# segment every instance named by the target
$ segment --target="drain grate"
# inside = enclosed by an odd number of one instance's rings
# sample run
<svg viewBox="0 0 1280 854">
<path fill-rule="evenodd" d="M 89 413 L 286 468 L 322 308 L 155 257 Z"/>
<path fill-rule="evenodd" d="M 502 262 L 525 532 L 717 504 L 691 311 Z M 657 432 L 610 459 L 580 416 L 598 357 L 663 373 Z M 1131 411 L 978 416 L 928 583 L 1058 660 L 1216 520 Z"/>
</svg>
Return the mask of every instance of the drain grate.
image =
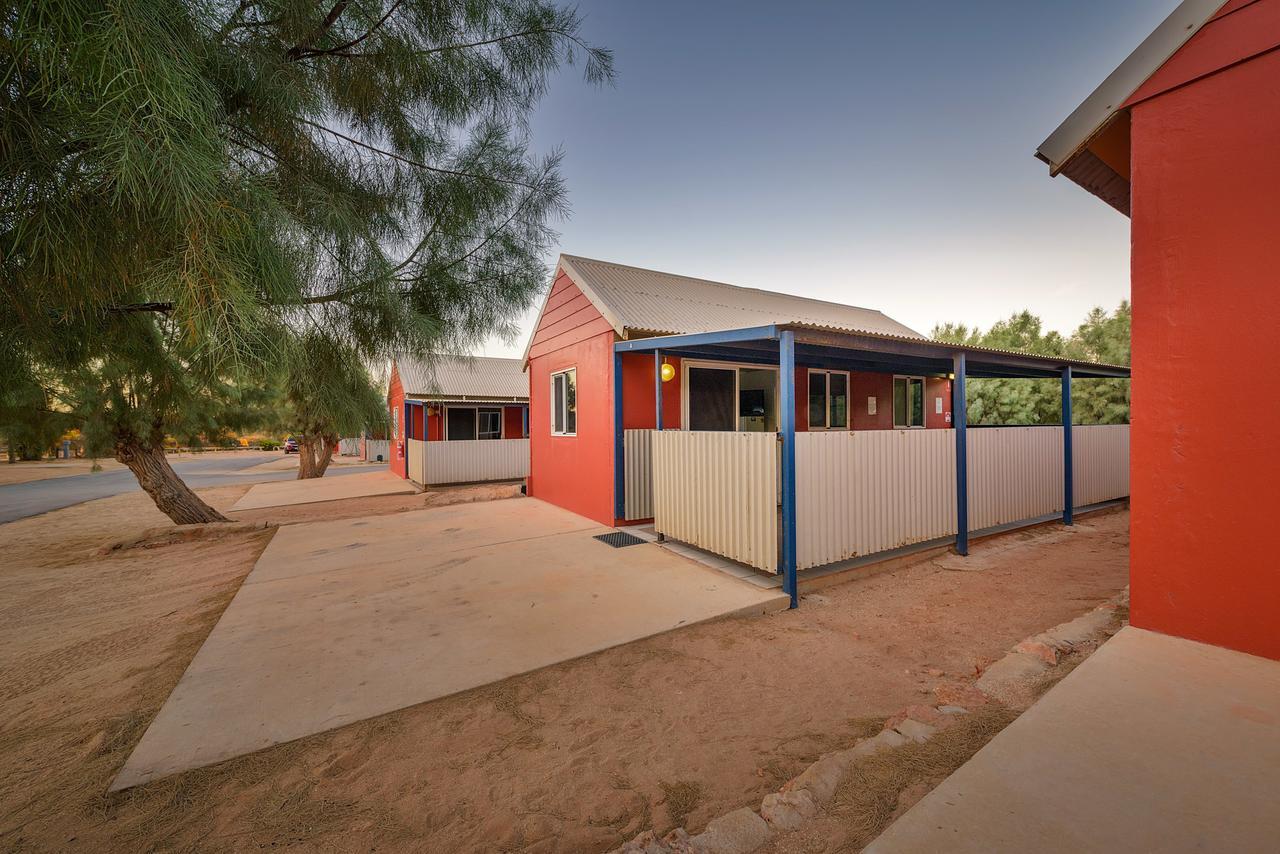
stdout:
<svg viewBox="0 0 1280 854">
<path fill-rule="evenodd" d="M 608 534 L 596 535 L 593 538 L 609 545 L 615 548 L 620 548 L 635 545 L 642 544 L 646 541 L 629 533 L 621 532 L 613 532 Z"/>
</svg>

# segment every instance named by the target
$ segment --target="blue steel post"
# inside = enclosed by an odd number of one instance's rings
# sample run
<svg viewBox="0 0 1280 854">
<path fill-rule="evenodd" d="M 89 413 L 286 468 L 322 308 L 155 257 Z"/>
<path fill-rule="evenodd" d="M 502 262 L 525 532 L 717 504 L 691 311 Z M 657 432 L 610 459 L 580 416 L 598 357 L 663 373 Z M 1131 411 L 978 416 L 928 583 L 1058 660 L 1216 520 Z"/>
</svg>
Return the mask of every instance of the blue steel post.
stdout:
<svg viewBox="0 0 1280 854">
<path fill-rule="evenodd" d="M 796 520 L 796 457 L 795 452 L 796 430 L 795 355 L 794 331 L 786 330 L 779 334 L 779 363 L 781 394 L 782 478 L 782 566 L 784 590 L 790 597 L 790 608 L 798 608 Z"/>
<path fill-rule="evenodd" d="M 406 401 L 404 405 L 404 410 L 403 419 L 401 427 L 401 434 L 403 437 L 402 445 L 404 458 L 404 474 L 406 479 L 409 479 L 408 443 L 410 432 L 410 403 Z"/>
<path fill-rule="evenodd" d="M 967 412 L 966 389 L 966 355 L 961 351 L 953 356 L 952 411 L 956 445 L 956 475 L 957 519 L 956 550 L 958 554 L 963 556 L 969 553 L 968 489 L 967 470 Z"/>
<path fill-rule="evenodd" d="M 1063 368 L 1062 377 L 1062 407 L 1064 463 L 1063 474 L 1064 494 L 1063 525 L 1073 526 L 1073 506 L 1074 500 L 1073 477 L 1072 414 L 1071 384 L 1072 378 L 1072 368 L 1068 366 Z"/>
<path fill-rule="evenodd" d="M 529 404 L 525 404 L 522 408 L 522 438 L 529 438 Z"/>
<path fill-rule="evenodd" d="M 623 399 L 622 353 L 615 351 L 613 363 L 614 445 L 614 516 L 616 520 L 625 519 L 625 481 L 624 456 Z"/>
<path fill-rule="evenodd" d="M 662 354 L 660 350 L 654 350 L 655 384 L 655 429 L 660 431 L 663 430 L 663 385 L 661 373 L 662 361 Z"/>
</svg>

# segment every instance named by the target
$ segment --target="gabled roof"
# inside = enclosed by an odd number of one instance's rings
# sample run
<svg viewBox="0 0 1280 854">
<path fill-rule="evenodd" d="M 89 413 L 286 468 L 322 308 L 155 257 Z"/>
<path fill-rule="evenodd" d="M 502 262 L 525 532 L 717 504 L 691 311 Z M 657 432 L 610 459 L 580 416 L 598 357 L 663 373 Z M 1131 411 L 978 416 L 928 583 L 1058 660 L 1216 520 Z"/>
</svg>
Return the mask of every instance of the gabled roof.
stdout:
<svg viewBox="0 0 1280 854">
<path fill-rule="evenodd" d="M 453 356 L 443 356 L 429 362 L 410 356 L 400 356 L 395 360 L 404 392 L 407 397 L 463 401 L 527 401 L 529 396 L 528 380 L 523 371 L 522 360 L 510 358 Z"/>
<path fill-rule="evenodd" d="M 680 334 L 752 327 L 773 323 L 803 323 L 824 324 L 865 331 L 919 338 L 924 336 L 878 311 L 782 293 L 744 287 L 570 255 L 561 255 L 558 266 L 570 277 L 622 338 L 661 334 Z"/>
<path fill-rule="evenodd" d="M 1225 0 L 1184 0 L 1061 124 L 1037 149 L 1036 156 L 1048 164 L 1052 176 L 1063 174 L 1127 215 L 1129 211 L 1129 181 L 1126 167 L 1107 156 L 1106 143 L 1095 151 L 1091 144 L 1111 134 L 1124 136 L 1124 149 L 1127 157 L 1127 111 L 1124 103 L 1224 5 Z"/>
</svg>

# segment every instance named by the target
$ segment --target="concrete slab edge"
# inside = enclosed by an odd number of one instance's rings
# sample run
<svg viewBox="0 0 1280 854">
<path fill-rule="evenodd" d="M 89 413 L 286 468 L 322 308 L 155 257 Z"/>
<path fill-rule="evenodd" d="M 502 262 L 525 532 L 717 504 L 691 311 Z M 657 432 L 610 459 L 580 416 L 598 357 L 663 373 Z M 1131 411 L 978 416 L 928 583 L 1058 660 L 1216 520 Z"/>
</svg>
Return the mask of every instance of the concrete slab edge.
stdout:
<svg viewBox="0 0 1280 854">
<path fill-rule="evenodd" d="M 918 705 L 908 707 L 888 719 L 879 735 L 860 740 L 852 748 L 826 753 L 775 793 L 766 794 L 758 809 L 742 807 L 711 820 L 703 832 L 692 836 L 681 826 L 660 837 L 649 829 L 614 850 L 610 854 L 750 854 L 766 845 L 776 834 L 799 831 L 833 800 L 836 792 L 859 759 L 883 750 L 890 750 L 912 743 L 924 743 L 971 710 L 955 703 L 939 702 L 936 706 Z M 1040 677 L 1058 663 L 1057 653 L 1070 651 L 1105 640 L 1119 628 L 1118 610 L 1128 607 L 1128 587 L 1121 593 L 1083 615 L 1018 643 L 1004 658 L 1017 664 L 1004 669 L 1021 674 L 1028 662 L 1036 665 Z M 978 688 L 969 704 L 979 706 L 995 698 Z M 1042 651 L 1045 647 L 1054 650 L 1053 665 L 1048 664 Z M 993 679 L 987 686 L 999 692 L 1003 686 Z M 994 663 L 982 676 L 992 671 Z"/>
</svg>

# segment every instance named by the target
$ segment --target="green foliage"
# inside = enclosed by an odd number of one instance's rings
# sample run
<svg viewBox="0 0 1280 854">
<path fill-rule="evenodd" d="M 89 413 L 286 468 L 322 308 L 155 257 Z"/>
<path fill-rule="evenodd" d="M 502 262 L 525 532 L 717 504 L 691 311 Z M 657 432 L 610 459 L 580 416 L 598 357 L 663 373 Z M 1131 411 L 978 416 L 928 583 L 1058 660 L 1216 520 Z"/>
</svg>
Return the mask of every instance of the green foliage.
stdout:
<svg viewBox="0 0 1280 854">
<path fill-rule="evenodd" d="M 258 445 L 261 450 L 268 451 L 276 451 L 281 449 L 282 445 L 280 441 L 273 439 L 264 439 L 259 442 Z"/>
<path fill-rule="evenodd" d="M 543 259 L 556 237 L 549 224 L 568 209 L 557 153 L 535 157 L 528 149 L 525 119 L 558 67 L 581 62 L 589 82 L 611 80 L 611 56 L 581 40 L 578 12 L 541 0 L 145 0 L 37 0 L 0 7 L 0 342 L 46 397 L 54 389 L 85 422 L 94 447 L 208 437 L 265 406 L 250 390 L 275 383 L 299 421 L 344 425 L 370 408 L 370 382 L 350 369 L 406 352 L 420 356 L 461 351 L 494 332 L 509 334 L 547 280 Z M 6 403 L 31 412 L 6 388 Z"/>
<path fill-rule="evenodd" d="M 931 337 L 937 340 L 1120 365 L 1129 365 L 1131 308 L 1126 300 L 1111 314 L 1095 307 L 1068 339 L 1054 331 L 1044 332 L 1041 320 L 1025 310 L 995 324 L 986 332 L 960 324 L 940 324 L 933 329 Z M 1057 379 L 969 379 L 967 390 L 969 423 L 974 425 L 1033 424 L 1061 423 L 1061 384 Z M 1073 422 L 1080 424 L 1127 423 L 1129 414 L 1129 379 L 1078 379 L 1073 384 Z"/>
</svg>

